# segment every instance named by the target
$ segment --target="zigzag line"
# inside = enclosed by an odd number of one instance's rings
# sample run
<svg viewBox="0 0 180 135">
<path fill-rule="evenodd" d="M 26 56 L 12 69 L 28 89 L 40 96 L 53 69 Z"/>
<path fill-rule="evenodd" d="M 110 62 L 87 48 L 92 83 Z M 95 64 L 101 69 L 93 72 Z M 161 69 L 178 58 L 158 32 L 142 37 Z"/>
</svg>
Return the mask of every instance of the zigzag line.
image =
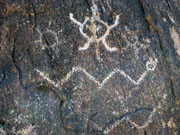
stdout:
<svg viewBox="0 0 180 135">
<path fill-rule="evenodd" d="M 57 83 L 48 78 L 44 73 L 37 69 L 35 69 L 40 75 L 42 77 L 46 80 L 51 84 L 55 86 L 53 87 L 61 88 L 65 82 L 67 82 L 75 72 L 81 72 L 85 74 L 88 78 L 98 85 L 99 89 L 101 89 L 107 81 L 111 79 L 116 73 L 120 73 L 122 75 L 127 79 L 131 81 L 134 85 L 139 85 L 143 80 L 146 76 L 149 71 L 154 71 L 156 67 L 157 63 L 157 59 L 156 58 L 154 62 L 151 58 L 150 61 L 147 62 L 146 65 L 147 70 L 142 74 L 138 80 L 135 80 L 133 79 L 122 70 L 118 69 L 114 69 L 102 82 L 98 81 L 95 77 L 88 73 L 84 68 L 77 66 L 78 67 L 73 67 L 71 71 L 67 74 L 65 78 L 62 79 Z"/>
<path fill-rule="evenodd" d="M 130 119 L 128 115 L 117 121 L 112 125 L 110 127 L 106 127 L 103 131 L 103 132 L 105 135 L 110 133 L 113 129 L 119 125 L 121 125 L 119 124 L 123 121 L 126 121 L 130 123 L 132 126 L 137 128 L 138 129 L 143 129 L 149 126 L 153 121 L 153 117 L 155 114 L 157 110 L 157 109 L 155 106 L 152 111 L 148 117 L 146 122 L 142 125 L 140 125 L 135 122 L 134 122 L 131 120 Z"/>
</svg>

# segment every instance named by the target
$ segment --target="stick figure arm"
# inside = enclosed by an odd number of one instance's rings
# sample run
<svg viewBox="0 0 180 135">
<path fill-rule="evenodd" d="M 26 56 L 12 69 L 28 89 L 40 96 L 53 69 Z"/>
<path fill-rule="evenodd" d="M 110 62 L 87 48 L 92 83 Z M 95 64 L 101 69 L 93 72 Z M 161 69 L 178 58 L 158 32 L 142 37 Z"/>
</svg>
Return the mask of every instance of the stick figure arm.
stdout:
<svg viewBox="0 0 180 135">
<path fill-rule="evenodd" d="M 82 35 L 87 39 L 91 38 L 85 33 L 83 31 L 84 26 L 82 27 L 80 27 L 79 30 Z"/>
<path fill-rule="evenodd" d="M 119 15 L 117 15 L 115 20 L 114 24 L 113 24 L 109 26 L 110 28 L 111 29 L 112 29 L 118 25 L 119 23 Z"/>
<path fill-rule="evenodd" d="M 82 23 L 78 21 L 74 18 L 72 13 L 70 13 L 69 16 L 70 16 L 70 20 L 71 20 L 77 25 L 81 27 L 83 24 Z"/>
</svg>

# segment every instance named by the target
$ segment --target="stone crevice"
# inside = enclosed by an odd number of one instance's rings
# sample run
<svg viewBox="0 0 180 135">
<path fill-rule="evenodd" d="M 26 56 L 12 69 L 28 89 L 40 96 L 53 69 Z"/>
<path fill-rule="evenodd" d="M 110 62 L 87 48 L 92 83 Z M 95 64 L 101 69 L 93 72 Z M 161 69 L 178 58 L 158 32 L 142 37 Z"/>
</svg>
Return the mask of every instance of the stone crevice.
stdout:
<svg viewBox="0 0 180 135">
<path fill-rule="evenodd" d="M 25 89 L 23 82 L 23 74 L 21 69 L 16 60 L 15 55 L 16 47 L 15 49 L 15 45 L 13 42 L 12 55 L 11 53 L 12 61 L 13 63 L 18 72 L 19 79 L 19 83 L 22 89 L 23 87 L 24 91 Z"/>
</svg>

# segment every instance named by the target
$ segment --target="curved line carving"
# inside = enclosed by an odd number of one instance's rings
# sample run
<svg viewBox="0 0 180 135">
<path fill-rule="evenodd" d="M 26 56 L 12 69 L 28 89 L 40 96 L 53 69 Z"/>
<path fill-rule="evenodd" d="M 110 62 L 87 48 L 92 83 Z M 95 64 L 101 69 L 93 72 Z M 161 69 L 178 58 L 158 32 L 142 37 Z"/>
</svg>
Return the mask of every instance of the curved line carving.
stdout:
<svg viewBox="0 0 180 135">
<path fill-rule="evenodd" d="M 123 117 L 119 120 L 118 120 L 113 124 L 110 126 L 105 127 L 105 129 L 103 131 L 104 134 L 109 134 L 113 129 L 119 125 L 120 125 L 120 123 L 124 121 L 128 121 L 132 126 L 137 128 L 138 129 L 143 129 L 149 126 L 153 121 L 153 117 L 157 110 L 157 109 L 155 106 L 152 111 L 148 117 L 146 122 L 145 122 L 141 125 L 140 125 L 136 123 L 131 120 L 130 119 L 129 115 Z"/>
</svg>

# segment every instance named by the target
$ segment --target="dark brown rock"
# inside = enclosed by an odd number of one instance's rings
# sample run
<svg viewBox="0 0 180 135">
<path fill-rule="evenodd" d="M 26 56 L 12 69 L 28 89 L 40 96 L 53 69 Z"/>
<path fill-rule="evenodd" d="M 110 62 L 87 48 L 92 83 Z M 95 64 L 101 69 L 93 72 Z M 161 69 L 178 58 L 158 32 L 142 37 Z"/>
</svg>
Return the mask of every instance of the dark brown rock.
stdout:
<svg viewBox="0 0 180 135">
<path fill-rule="evenodd" d="M 0 0 L 0 99 L 0 134 L 41 135 L 47 134 L 54 135 L 148 135 L 180 135 L 180 32 L 180 2 L 177 0 L 115 0 L 65 0 L 50 0 L 40 1 L 24 0 L 22 1 Z"/>
</svg>

